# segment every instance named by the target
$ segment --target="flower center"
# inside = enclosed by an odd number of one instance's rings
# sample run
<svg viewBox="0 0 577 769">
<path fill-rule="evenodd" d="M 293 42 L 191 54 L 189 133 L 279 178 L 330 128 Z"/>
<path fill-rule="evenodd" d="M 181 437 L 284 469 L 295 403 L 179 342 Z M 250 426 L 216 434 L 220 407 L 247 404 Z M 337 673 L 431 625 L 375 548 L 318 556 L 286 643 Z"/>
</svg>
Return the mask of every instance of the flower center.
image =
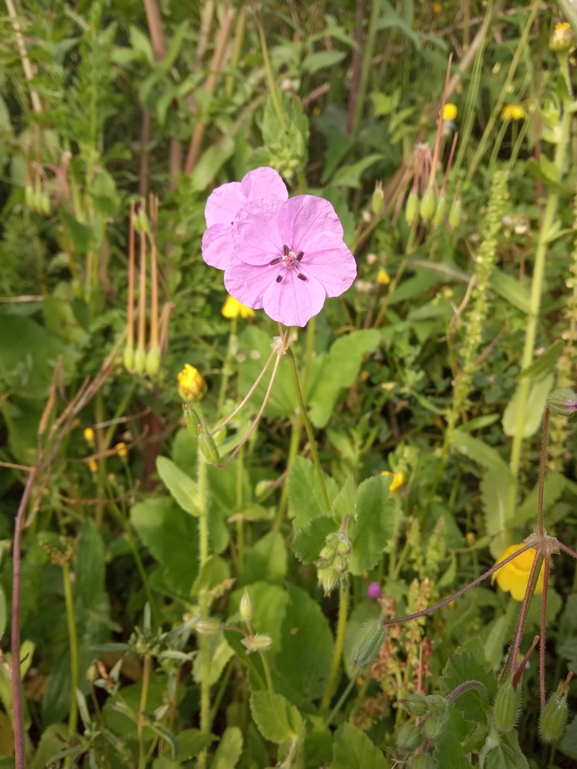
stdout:
<svg viewBox="0 0 577 769">
<path fill-rule="evenodd" d="M 297 268 L 304 256 L 304 252 L 302 251 L 295 253 L 286 243 L 283 247 L 283 255 L 270 261 L 269 265 L 275 265 L 281 263 L 286 269 Z M 307 277 L 299 271 L 296 277 L 303 281 L 307 281 Z M 283 274 L 281 273 L 276 277 L 276 282 L 279 283 L 283 280 Z"/>
</svg>

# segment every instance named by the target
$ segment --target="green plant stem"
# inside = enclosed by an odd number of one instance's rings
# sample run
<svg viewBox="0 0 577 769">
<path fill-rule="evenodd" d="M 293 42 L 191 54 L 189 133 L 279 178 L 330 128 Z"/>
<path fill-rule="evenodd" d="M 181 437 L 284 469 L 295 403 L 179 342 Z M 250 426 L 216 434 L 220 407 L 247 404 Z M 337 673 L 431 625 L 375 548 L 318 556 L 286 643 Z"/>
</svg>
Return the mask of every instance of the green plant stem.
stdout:
<svg viewBox="0 0 577 769">
<path fill-rule="evenodd" d="M 341 709 L 357 681 L 357 677 L 360 670 L 357 667 L 353 672 L 351 679 L 345 690 L 339 699 L 337 703 L 333 709 L 330 714 L 326 719 L 325 724 L 328 727 L 334 718 L 338 713 Z"/>
<path fill-rule="evenodd" d="M 221 419 L 229 381 L 234 357 L 233 351 L 236 344 L 238 320 L 235 316 L 231 321 L 230 331 L 225 359 L 222 371 L 222 376 L 217 405 L 216 419 L 217 423 Z"/>
<path fill-rule="evenodd" d="M 259 653 L 261 658 L 265 675 L 268 690 L 271 695 L 275 693 L 269 664 L 265 652 L 260 651 Z"/>
<path fill-rule="evenodd" d="M 203 452 L 198 448 L 198 473 L 197 480 L 200 511 L 199 520 L 199 570 L 200 572 L 208 559 L 209 553 L 208 513 L 207 484 L 207 465 Z M 210 702 L 210 686 L 209 679 L 210 671 L 209 648 L 208 636 L 202 634 L 200 638 L 200 648 L 202 659 L 201 692 L 201 703 L 200 724 L 202 733 L 208 734 L 210 730 L 211 719 Z M 200 601 L 201 617 L 205 618 L 208 614 L 208 597 L 205 589 L 200 593 Z M 206 769 L 207 753 L 204 749 L 199 755 L 198 765 L 199 769 Z"/>
<path fill-rule="evenodd" d="M 259 34 L 264 62 L 270 93 L 280 126 L 283 128 L 285 127 L 285 121 L 278 96 L 276 84 L 269 56 L 263 27 L 260 19 L 257 15 L 256 20 Z"/>
<path fill-rule="evenodd" d="M 300 415 L 295 415 L 292 420 L 291 440 L 290 441 L 288 458 L 287 463 L 287 476 L 282 488 L 281 495 L 277 512 L 273 526 L 273 530 L 279 531 L 282 525 L 288 504 L 288 473 L 298 453 L 300 438 L 302 427 L 302 423 Z"/>
<path fill-rule="evenodd" d="M 335 686 L 343 649 L 347 619 L 349 596 L 349 584 L 348 575 L 346 572 L 341 581 L 338 623 L 335 644 L 329 677 L 321 705 L 321 713 L 326 713 L 329 708 Z"/>
<path fill-rule="evenodd" d="M 244 445 L 239 452 L 236 470 L 236 504 L 238 515 L 236 523 L 237 535 L 238 561 L 238 573 L 241 574 L 243 570 L 244 560 L 244 516 L 240 513 L 243 503 L 243 490 L 244 468 Z"/>
<path fill-rule="evenodd" d="M 70 577 L 70 566 L 68 562 L 62 565 L 64 592 L 69 639 L 70 657 L 71 685 L 70 699 L 69 726 L 70 734 L 75 734 L 77 726 L 77 704 L 76 691 L 78 687 L 79 666 L 78 647 L 74 608 L 74 602 Z"/>
<path fill-rule="evenodd" d="M 316 442 L 313 431 L 312 426 L 308 417 L 299 381 L 295 358 L 292 350 L 290 347 L 287 351 L 287 355 L 289 359 L 294 384 L 300 409 L 300 417 L 302 418 L 309 440 L 313 461 L 317 474 L 323 499 L 328 513 L 331 507 L 326 488 L 318 454 Z"/>
<path fill-rule="evenodd" d="M 380 7 L 377 0 L 373 0 L 373 4 L 364 47 L 359 86 L 351 130 L 351 134 L 352 138 L 356 138 L 360 124 L 370 76 L 372 65 L 372 59 L 374 51 L 377 28 L 377 23 L 379 19 Z"/>
<path fill-rule="evenodd" d="M 382 303 L 374 324 L 374 328 L 379 328 L 384 320 L 389 305 L 397 286 L 400 281 L 408 263 L 408 259 L 413 252 L 416 236 L 416 232 L 418 224 L 418 217 L 416 216 L 411 225 L 408 239 L 404 255 L 400 263 L 396 273 L 388 288 L 387 294 Z"/>
<path fill-rule="evenodd" d="M 536 251 L 530 299 L 530 312 L 528 316 L 522 362 L 522 370 L 526 369 L 532 364 L 541 300 L 549 232 L 553 224 L 559 200 L 558 188 L 550 186 L 547 203 L 542 222 Z M 509 492 L 507 519 L 511 519 L 514 514 L 516 501 L 526 410 L 531 379 L 523 377 L 520 383 L 518 393 L 518 411 L 511 452 L 510 469 L 514 479 Z M 555 166 L 560 180 L 563 169 L 571 119 L 571 113 L 565 105 L 562 119 L 560 136 L 555 153 Z"/>
<path fill-rule="evenodd" d="M 138 769 L 145 769 L 146 761 L 146 754 L 144 744 L 144 714 L 147 704 L 148 692 L 150 679 L 151 665 L 151 657 L 148 653 L 144 658 L 143 665 L 143 671 L 142 684 L 139 708 L 138 721 L 138 740 L 139 752 Z"/>
</svg>

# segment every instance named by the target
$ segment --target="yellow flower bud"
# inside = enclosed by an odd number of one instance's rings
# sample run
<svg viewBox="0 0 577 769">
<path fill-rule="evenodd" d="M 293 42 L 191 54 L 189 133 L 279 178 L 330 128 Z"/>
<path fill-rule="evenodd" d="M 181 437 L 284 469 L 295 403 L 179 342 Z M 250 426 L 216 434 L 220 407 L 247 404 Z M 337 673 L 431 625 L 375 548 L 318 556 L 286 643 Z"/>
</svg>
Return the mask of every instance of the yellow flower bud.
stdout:
<svg viewBox="0 0 577 769">
<path fill-rule="evenodd" d="M 83 432 L 83 435 L 88 444 L 93 444 L 95 439 L 95 435 L 94 430 L 90 427 L 86 427 Z"/>
<path fill-rule="evenodd" d="M 126 445 L 124 442 L 120 442 L 116 444 L 115 449 L 117 455 L 122 458 L 126 457 L 128 453 L 128 450 Z"/>
<path fill-rule="evenodd" d="M 407 480 L 406 475 L 402 472 L 391 473 L 390 471 L 384 471 L 380 473 L 383 476 L 388 476 L 393 475 L 390 487 L 390 491 L 393 492 L 405 485 Z"/>
<path fill-rule="evenodd" d="M 232 296 L 228 296 L 221 310 L 221 314 L 227 319 L 231 319 L 239 317 L 244 318 L 255 317 L 255 312 L 253 309 L 242 304 Z"/>
<path fill-rule="evenodd" d="M 450 103 L 446 103 L 443 110 L 443 120 L 448 120 L 452 121 L 456 118 L 458 111 L 456 105 Z"/>
<path fill-rule="evenodd" d="M 91 473 L 96 473 L 98 469 L 98 465 L 95 459 L 90 459 L 87 464 L 89 469 Z"/>
<path fill-rule="evenodd" d="M 380 285 L 388 285 L 391 281 L 390 277 L 384 268 L 380 268 L 377 275 L 377 283 Z"/>
<path fill-rule="evenodd" d="M 549 42 L 549 45 L 552 50 L 557 53 L 567 52 L 573 46 L 573 35 L 570 23 L 564 22 L 556 25 Z"/>
<path fill-rule="evenodd" d="M 207 386 L 205 381 L 196 368 L 189 364 L 185 364 L 184 368 L 178 375 L 178 387 L 180 396 L 184 401 L 191 402 L 199 400 L 203 397 L 207 390 Z"/>
<path fill-rule="evenodd" d="M 505 121 L 509 120 L 518 121 L 523 119 L 526 117 L 526 113 L 522 106 L 511 104 L 509 104 L 504 106 L 501 112 L 501 121 Z"/>
</svg>

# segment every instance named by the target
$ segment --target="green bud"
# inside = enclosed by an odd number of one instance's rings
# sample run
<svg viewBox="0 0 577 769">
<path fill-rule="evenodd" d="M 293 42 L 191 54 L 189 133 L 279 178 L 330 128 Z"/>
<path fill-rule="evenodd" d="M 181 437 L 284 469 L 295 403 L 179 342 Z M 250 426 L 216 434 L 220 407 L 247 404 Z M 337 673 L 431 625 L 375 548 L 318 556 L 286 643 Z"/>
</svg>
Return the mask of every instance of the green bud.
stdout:
<svg viewBox="0 0 577 769">
<path fill-rule="evenodd" d="M 160 367 L 161 357 L 161 352 L 159 347 L 151 347 L 146 356 L 146 361 L 145 365 L 147 374 L 152 377 L 158 373 Z"/>
<path fill-rule="evenodd" d="M 40 212 L 42 211 L 42 202 L 43 204 L 42 198 L 43 194 L 41 189 L 39 188 L 34 191 L 34 205 L 33 207 L 35 211 Z"/>
<path fill-rule="evenodd" d="M 333 560 L 336 555 L 336 546 L 331 542 L 329 542 L 329 537 L 327 537 L 327 544 L 323 548 L 320 553 L 319 560 L 328 562 L 332 563 Z"/>
<path fill-rule="evenodd" d="M 269 480 L 261 480 L 256 484 L 254 493 L 257 498 L 265 494 L 272 486 L 273 482 Z"/>
<path fill-rule="evenodd" d="M 184 417 L 187 429 L 193 437 L 198 437 L 202 425 L 200 418 L 196 412 L 189 403 L 183 404 Z"/>
<path fill-rule="evenodd" d="M 435 769 L 436 763 L 432 757 L 425 753 L 421 753 L 414 756 L 410 759 L 409 765 L 409 769 Z"/>
<path fill-rule="evenodd" d="M 41 192 L 41 197 L 40 201 L 41 203 L 40 208 L 41 212 L 47 215 L 50 213 L 51 208 L 50 199 L 49 195 L 45 192 Z"/>
<path fill-rule="evenodd" d="M 447 704 L 444 698 L 440 695 L 429 695 L 425 697 L 427 705 L 428 711 L 431 715 L 436 716 L 442 716 L 446 714 L 447 708 Z"/>
<path fill-rule="evenodd" d="M 221 622 L 215 618 L 207 617 L 209 618 L 202 619 L 198 621 L 195 626 L 196 631 L 202 635 L 214 635 L 220 632 L 221 628 Z"/>
<path fill-rule="evenodd" d="M 429 186 L 426 190 L 421 201 L 420 209 L 420 213 L 423 220 L 428 221 L 433 217 L 436 207 L 436 195 L 433 187 Z"/>
<path fill-rule="evenodd" d="M 258 634 L 244 639 L 240 642 L 247 648 L 247 654 L 259 651 L 268 651 L 271 647 L 273 643 L 273 640 L 271 636 L 267 634 Z"/>
<path fill-rule="evenodd" d="M 551 50 L 557 53 L 565 53 L 569 51 L 573 44 L 573 34 L 571 29 L 571 25 L 567 22 L 566 22 L 556 24 L 556 25 L 549 42 L 549 46 Z"/>
<path fill-rule="evenodd" d="M 137 373 L 142 375 L 145 371 L 146 365 L 146 354 L 143 349 L 137 348 L 134 358 L 134 368 Z"/>
<path fill-rule="evenodd" d="M 405 212 L 406 220 L 409 225 L 413 223 L 419 212 L 419 200 L 417 191 L 413 189 L 409 194 L 407 200 Z"/>
<path fill-rule="evenodd" d="M 434 226 L 437 227 L 443 223 L 445 214 L 446 206 L 446 198 L 444 194 L 441 194 L 438 199 L 433 221 Z"/>
<path fill-rule="evenodd" d="M 337 554 L 344 557 L 349 557 L 351 550 L 351 543 L 347 536 L 343 534 L 338 534 L 337 550 Z"/>
<path fill-rule="evenodd" d="M 133 347 L 127 345 L 124 350 L 123 359 L 124 365 L 127 371 L 131 372 L 134 370 L 135 362 L 135 356 Z"/>
<path fill-rule="evenodd" d="M 548 405 L 552 413 L 560 415 L 569 415 L 577 411 L 577 394 L 570 388 L 558 388 L 550 394 L 548 401 Z"/>
<path fill-rule="evenodd" d="M 439 735 L 443 728 L 445 724 L 445 718 L 440 716 L 430 716 L 423 722 L 423 730 L 424 734 L 427 739 L 434 739 Z"/>
<path fill-rule="evenodd" d="M 384 196 L 381 182 L 376 182 L 375 189 L 373 193 L 372 200 L 372 209 L 375 214 L 380 214 L 384 209 Z"/>
<path fill-rule="evenodd" d="M 395 737 L 396 745 L 398 749 L 404 752 L 412 752 L 418 748 L 423 743 L 423 737 L 420 729 L 411 723 L 404 723 L 397 731 Z"/>
<path fill-rule="evenodd" d="M 34 188 L 30 185 L 26 185 L 25 190 L 25 200 L 27 207 L 34 211 L 35 199 L 35 193 Z"/>
<path fill-rule="evenodd" d="M 402 702 L 406 710 L 412 715 L 419 717 L 423 716 L 429 711 L 425 696 L 415 693 L 408 695 Z"/>
<path fill-rule="evenodd" d="M 148 217 L 144 211 L 139 211 L 141 212 L 137 213 L 134 219 L 134 226 L 136 231 L 143 232 L 150 232 L 150 227 Z"/>
<path fill-rule="evenodd" d="M 216 464 L 219 459 L 219 454 L 217 446 L 211 434 L 202 430 L 198 435 L 199 446 L 206 460 L 211 464 Z"/>
<path fill-rule="evenodd" d="M 335 569 L 342 574 L 347 570 L 348 562 L 347 558 L 341 555 L 335 555 L 331 565 Z"/>
<path fill-rule="evenodd" d="M 520 701 L 520 691 L 513 688 L 511 679 L 509 679 L 499 687 L 493 706 L 493 717 L 497 728 L 501 731 L 507 731 L 513 728 L 517 717 Z"/>
<path fill-rule="evenodd" d="M 336 586 L 340 579 L 340 575 L 338 571 L 331 567 L 326 568 L 320 567 L 317 571 L 317 577 L 319 585 L 323 588 L 325 596 L 329 594 Z"/>
<path fill-rule="evenodd" d="M 452 203 L 449 214 L 449 227 L 454 230 L 459 224 L 461 219 L 462 211 L 462 205 L 461 200 L 458 194 L 455 198 Z"/>
<path fill-rule="evenodd" d="M 560 684 L 556 692 L 551 695 L 540 717 L 539 729 L 542 739 L 548 742 L 558 739 L 563 733 L 567 719 L 568 713 L 567 699 L 568 693 L 568 687 L 564 684 Z"/>
<path fill-rule="evenodd" d="M 245 620 L 251 620 L 253 615 L 254 609 L 254 603 L 249 594 L 246 587 L 240 602 L 240 611 L 241 617 Z"/>
<path fill-rule="evenodd" d="M 386 630 L 381 620 L 371 619 L 363 623 L 357 631 L 354 637 L 352 647 L 352 662 L 354 667 L 363 667 L 372 663 L 377 656 L 384 641 L 386 634 Z"/>
</svg>

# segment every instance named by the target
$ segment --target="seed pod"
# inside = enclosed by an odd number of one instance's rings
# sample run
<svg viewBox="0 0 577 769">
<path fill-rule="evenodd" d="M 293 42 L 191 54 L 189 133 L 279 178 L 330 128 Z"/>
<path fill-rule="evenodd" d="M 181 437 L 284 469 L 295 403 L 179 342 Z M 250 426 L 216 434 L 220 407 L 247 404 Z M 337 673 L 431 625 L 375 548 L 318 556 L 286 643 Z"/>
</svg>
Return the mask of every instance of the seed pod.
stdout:
<svg viewBox="0 0 577 769">
<path fill-rule="evenodd" d="M 202 619 L 195 625 L 196 631 L 202 635 L 214 635 L 220 632 L 221 628 L 221 622 L 215 618 L 210 617 Z"/>
<path fill-rule="evenodd" d="M 217 463 L 219 459 L 219 454 L 217 446 L 211 434 L 204 431 L 198 435 L 199 446 L 206 460 L 211 464 Z"/>
<path fill-rule="evenodd" d="M 247 654 L 258 651 L 267 651 L 272 646 L 273 640 L 271 636 L 267 634 L 257 634 L 241 640 L 241 642 L 247 649 Z"/>
<path fill-rule="evenodd" d="M 357 631 L 353 640 L 352 649 L 352 662 L 354 667 L 363 667 L 373 662 L 377 656 L 382 645 L 385 639 L 386 632 L 385 627 L 380 620 L 373 619 L 365 621 Z"/>
<path fill-rule="evenodd" d="M 25 202 L 29 209 L 34 210 L 35 200 L 35 192 L 33 186 L 29 185 L 26 185 L 25 190 Z"/>
<path fill-rule="evenodd" d="M 317 577 L 319 585 L 323 588 L 325 596 L 329 594 L 336 586 L 340 579 L 340 575 L 338 571 L 332 567 L 324 568 L 322 567 L 317 569 Z"/>
<path fill-rule="evenodd" d="M 558 388 L 550 394 L 548 401 L 548 405 L 550 409 L 554 414 L 563 415 L 569 415 L 577 411 L 577 394 L 570 388 Z"/>
<path fill-rule="evenodd" d="M 325 541 L 325 545 L 321 551 L 319 557 L 320 560 L 325 561 L 332 562 L 337 552 L 338 540 L 338 533 L 332 533 L 327 536 Z"/>
<path fill-rule="evenodd" d="M 434 769 L 436 764 L 432 757 L 425 753 L 421 753 L 416 755 L 412 757 L 409 763 L 409 769 Z"/>
<path fill-rule="evenodd" d="M 452 203 L 449 214 L 449 227 L 454 230 L 459 224 L 461 219 L 462 211 L 462 205 L 461 200 L 458 193 Z"/>
<path fill-rule="evenodd" d="M 420 212 L 422 219 L 426 221 L 430 220 L 434 214 L 436 206 L 436 195 L 433 187 L 429 186 L 426 190 L 421 201 Z"/>
<path fill-rule="evenodd" d="M 423 722 L 423 731 L 427 739 L 433 739 L 437 737 L 440 733 L 444 726 L 445 722 L 445 718 L 438 716 L 430 716 Z"/>
<path fill-rule="evenodd" d="M 443 223 L 445 214 L 446 206 L 446 198 L 444 194 L 441 194 L 438 199 L 433 221 L 434 226 L 437 227 Z"/>
<path fill-rule="evenodd" d="M 419 201 L 418 194 L 416 190 L 411 190 L 407 199 L 406 207 L 405 212 L 406 220 L 409 225 L 413 223 L 419 212 Z"/>
<path fill-rule="evenodd" d="M 384 196 L 381 182 L 376 182 L 375 189 L 373 193 L 372 200 L 372 209 L 374 214 L 379 214 L 383 211 L 384 207 Z"/>
<path fill-rule="evenodd" d="M 411 723 L 404 723 L 397 731 L 395 737 L 396 745 L 399 750 L 409 753 L 417 749 L 423 743 L 423 736 L 420 729 Z"/>
<path fill-rule="evenodd" d="M 161 357 L 161 352 L 159 347 L 151 347 L 146 356 L 146 361 L 145 365 L 146 369 L 146 373 L 151 377 L 157 374 L 160 367 Z"/>
<path fill-rule="evenodd" d="M 447 704 L 444 698 L 440 695 L 429 695 L 425 698 L 427 703 L 428 711 L 432 715 L 445 715 L 447 708 Z"/>
<path fill-rule="evenodd" d="M 134 359 L 134 368 L 137 373 L 142 375 L 145 371 L 146 363 L 146 354 L 144 350 L 137 348 Z"/>
<path fill-rule="evenodd" d="M 132 346 L 127 345 L 124 350 L 123 358 L 124 366 L 128 372 L 133 372 L 135 364 L 135 359 L 134 350 Z"/>
<path fill-rule="evenodd" d="M 241 616 L 244 620 L 248 620 L 252 619 L 253 614 L 254 610 L 254 603 L 248 592 L 246 587 L 240 602 L 240 612 Z"/>
<path fill-rule="evenodd" d="M 423 716 L 429 711 L 425 696 L 415 693 L 411 693 L 402 702 L 406 710 L 412 715 L 419 717 Z"/>
<path fill-rule="evenodd" d="M 568 714 L 567 697 L 568 694 L 567 687 L 561 684 L 556 691 L 550 697 L 541 715 L 539 726 L 541 737 L 548 742 L 558 739 L 562 734 L 564 730 Z"/>
<path fill-rule="evenodd" d="M 50 212 L 51 207 L 49 195 L 45 192 L 41 192 L 41 204 L 40 209 L 43 214 L 48 215 Z"/>
<path fill-rule="evenodd" d="M 201 427 L 201 422 L 200 418 L 194 409 L 187 403 L 183 404 L 184 417 L 187 429 L 193 437 L 198 437 Z"/>
<path fill-rule="evenodd" d="M 39 188 L 34 190 L 34 210 L 38 212 L 42 212 L 42 194 L 43 196 L 42 190 Z"/>
<path fill-rule="evenodd" d="M 499 687 L 493 706 L 493 717 L 497 728 L 501 731 L 507 731 L 514 727 L 518 712 L 520 701 L 520 691 L 513 688 L 512 681 L 513 680 L 509 679 Z"/>
</svg>

